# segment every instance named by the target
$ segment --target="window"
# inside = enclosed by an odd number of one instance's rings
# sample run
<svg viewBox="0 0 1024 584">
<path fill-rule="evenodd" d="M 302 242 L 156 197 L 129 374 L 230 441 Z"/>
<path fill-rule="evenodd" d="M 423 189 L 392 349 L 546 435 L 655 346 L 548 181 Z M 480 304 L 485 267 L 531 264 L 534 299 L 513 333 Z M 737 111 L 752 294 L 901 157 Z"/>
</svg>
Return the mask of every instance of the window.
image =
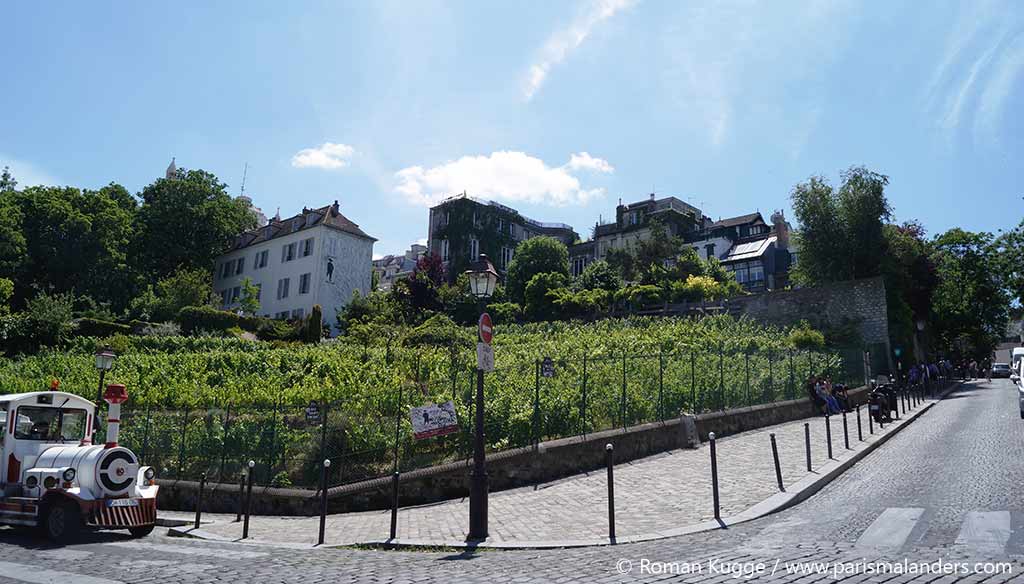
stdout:
<svg viewBox="0 0 1024 584">
<path fill-rule="evenodd" d="M 299 294 L 308 294 L 310 287 L 310 282 L 311 274 L 307 273 L 300 276 L 299 290 Z"/>
<path fill-rule="evenodd" d="M 235 274 L 238 275 L 243 273 L 244 269 L 244 257 L 240 258 L 238 258 L 236 263 Z"/>
<path fill-rule="evenodd" d="M 230 300 L 232 304 L 238 301 L 240 297 L 240 287 L 237 286 L 231 289 L 231 293 Z"/>
<path fill-rule="evenodd" d="M 441 251 L 442 261 L 449 261 L 449 240 L 445 239 L 441 241 Z"/>
<path fill-rule="evenodd" d="M 17 409 L 15 431 L 15 439 L 53 442 L 78 441 L 85 437 L 85 428 L 87 417 L 86 411 L 79 409 L 68 409 L 22 406 Z"/>
<path fill-rule="evenodd" d="M 287 311 L 283 311 L 276 313 L 274 318 L 280 320 L 287 320 L 289 317 L 289 312 Z"/>
<path fill-rule="evenodd" d="M 313 251 L 314 238 L 309 238 L 302 241 L 302 257 L 306 257 L 311 256 Z"/>
<path fill-rule="evenodd" d="M 504 219 L 499 218 L 498 223 L 498 231 L 499 233 L 503 233 L 505 224 Z"/>
<path fill-rule="evenodd" d="M 292 310 L 291 314 L 291 318 L 294 319 L 300 319 L 304 317 L 304 309 L 300 308 L 298 309 Z"/>
<path fill-rule="evenodd" d="M 503 247 L 501 251 L 501 265 L 502 269 L 507 269 L 510 264 L 512 260 L 513 254 L 513 249 L 508 247 Z"/>
<path fill-rule="evenodd" d="M 260 252 L 256 255 L 254 268 L 258 269 L 266 267 L 268 263 L 268 258 L 269 252 L 266 250 Z"/>
<path fill-rule="evenodd" d="M 712 243 L 705 246 L 706 255 L 706 259 L 710 259 L 715 256 L 715 244 Z"/>
<path fill-rule="evenodd" d="M 283 246 L 282 251 L 282 263 L 291 261 L 295 259 L 296 247 L 297 243 L 291 243 Z"/>
<path fill-rule="evenodd" d="M 470 239 L 470 261 L 476 261 L 479 256 L 479 241 L 476 239 Z"/>
<path fill-rule="evenodd" d="M 221 300 L 222 307 L 227 307 L 230 303 L 229 301 L 230 289 L 225 289 L 220 292 Z"/>
<path fill-rule="evenodd" d="M 278 281 L 277 296 L 277 300 L 283 299 L 288 297 L 289 293 L 290 278 L 283 278 Z"/>
<path fill-rule="evenodd" d="M 221 264 L 221 279 L 226 278 L 230 276 L 232 268 L 232 262 L 228 261 Z"/>
<path fill-rule="evenodd" d="M 575 277 L 580 275 L 585 270 L 586 266 L 586 256 L 580 256 L 572 258 L 572 275 Z"/>
<path fill-rule="evenodd" d="M 639 212 L 637 211 L 631 211 L 629 217 L 629 224 L 632 225 L 637 225 L 639 222 Z"/>
</svg>

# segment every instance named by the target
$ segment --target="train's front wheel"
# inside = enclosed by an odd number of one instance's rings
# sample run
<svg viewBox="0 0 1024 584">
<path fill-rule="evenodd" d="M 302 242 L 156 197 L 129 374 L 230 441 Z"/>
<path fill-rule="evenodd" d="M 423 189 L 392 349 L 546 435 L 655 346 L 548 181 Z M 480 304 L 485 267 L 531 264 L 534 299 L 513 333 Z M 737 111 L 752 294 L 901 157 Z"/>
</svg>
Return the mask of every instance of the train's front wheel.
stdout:
<svg viewBox="0 0 1024 584">
<path fill-rule="evenodd" d="M 45 503 L 42 510 L 41 525 L 43 535 L 52 541 L 63 544 L 73 542 L 79 537 L 82 526 L 80 511 L 75 503 L 65 500 L 56 500 Z"/>
<path fill-rule="evenodd" d="M 144 526 L 128 528 L 130 533 L 133 538 L 142 538 L 148 536 L 154 529 L 154 525 L 147 525 L 149 526 Z"/>
</svg>

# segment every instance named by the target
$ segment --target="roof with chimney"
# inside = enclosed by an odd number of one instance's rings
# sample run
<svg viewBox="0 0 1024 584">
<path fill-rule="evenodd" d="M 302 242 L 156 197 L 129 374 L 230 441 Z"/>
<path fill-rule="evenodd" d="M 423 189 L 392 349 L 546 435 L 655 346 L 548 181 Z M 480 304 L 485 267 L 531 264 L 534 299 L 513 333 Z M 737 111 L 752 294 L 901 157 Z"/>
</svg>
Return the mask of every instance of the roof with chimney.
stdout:
<svg viewBox="0 0 1024 584">
<path fill-rule="evenodd" d="M 710 229 L 714 229 L 722 227 L 734 227 L 747 224 L 753 224 L 758 222 L 765 223 L 760 213 L 758 212 L 738 216 L 719 220 L 713 223 L 709 227 Z"/>
<path fill-rule="evenodd" d="M 303 208 L 301 213 L 287 219 L 273 218 L 267 225 L 245 232 L 238 237 L 232 250 L 240 249 L 322 225 L 363 238 L 373 241 L 378 241 L 360 229 L 358 225 L 340 213 L 338 202 L 336 201 L 331 205 L 315 209 Z"/>
</svg>

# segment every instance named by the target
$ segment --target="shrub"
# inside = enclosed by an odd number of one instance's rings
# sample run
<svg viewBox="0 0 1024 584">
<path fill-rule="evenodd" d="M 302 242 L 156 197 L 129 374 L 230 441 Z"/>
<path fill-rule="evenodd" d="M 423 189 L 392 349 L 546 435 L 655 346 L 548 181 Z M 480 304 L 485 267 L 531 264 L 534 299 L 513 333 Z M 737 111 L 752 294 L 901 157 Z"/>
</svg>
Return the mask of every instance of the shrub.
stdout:
<svg viewBox="0 0 1024 584">
<path fill-rule="evenodd" d="M 812 328 L 806 321 L 802 321 L 799 326 L 791 330 L 788 336 L 788 343 L 794 348 L 798 350 L 821 350 L 825 345 L 825 339 L 822 333 Z"/>
<path fill-rule="evenodd" d="M 315 343 L 319 343 L 323 335 L 323 324 L 322 309 L 319 304 L 314 304 L 308 317 L 306 320 L 302 329 L 302 341 L 310 344 Z"/>
<path fill-rule="evenodd" d="M 96 337 L 105 337 L 117 334 L 130 334 L 134 331 L 131 326 L 94 318 L 87 317 L 78 319 L 76 333 L 79 336 Z"/>
<path fill-rule="evenodd" d="M 423 347 L 427 346 L 442 347 L 471 347 L 473 343 L 470 335 L 447 316 L 440 314 L 435 314 L 409 332 L 403 340 L 403 345 L 410 347 Z"/>
<path fill-rule="evenodd" d="M 233 327 L 238 327 L 246 331 L 259 334 L 261 330 L 269 326 L 272 321 L 264 317 L 244 316 L 232 312 L 220 310 L 207 306 L 190 306 L 182 309 L 178 315 L 178 321 L 184 334 L 194 334 L 199 330 L 210 332 L 223 332 Z"/>
<path fill-rule="evenodd" d="M 12 280 L 5 278 L 0 278 L 0 315 L 4 315 L 10 312 L 10 302 L 13 295 L 14 285 Z"/>
<path fill-rule="evenodd" d="M 510 302 L 502 302 L 500 303 L 490 304 L 487 309 L 495 324 L 511 324 L 519 322 L 523 319 L 524 314 L 522 306 L 516 303 Z"/>
<path fill-rule="evenodd" d="M 528 317 L 533 320 L 552 320 L 558 315 L 554 302 L 555 296 L 548 293 L 566 286 L 567 277 L 561 273 L 553 272 L 535 274 L 525 286 L 525 311 Z"/>
</svg>

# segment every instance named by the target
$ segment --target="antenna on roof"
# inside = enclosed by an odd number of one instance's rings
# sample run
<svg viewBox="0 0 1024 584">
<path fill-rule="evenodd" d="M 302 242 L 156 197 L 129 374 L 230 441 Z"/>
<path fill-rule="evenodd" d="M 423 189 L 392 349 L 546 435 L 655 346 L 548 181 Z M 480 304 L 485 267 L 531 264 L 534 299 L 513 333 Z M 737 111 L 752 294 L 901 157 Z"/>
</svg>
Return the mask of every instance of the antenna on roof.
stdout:
<svg viewBox="0 0 1024 584">
<path fill-rule="evenodd" d="M 247 174 L 247 162 L 246 162 L 244 167 L 242 180 L 241 182 L 240 195 L 238 196 L 244 196 L 245 192 L 245 185 Z"/>
</svg>

